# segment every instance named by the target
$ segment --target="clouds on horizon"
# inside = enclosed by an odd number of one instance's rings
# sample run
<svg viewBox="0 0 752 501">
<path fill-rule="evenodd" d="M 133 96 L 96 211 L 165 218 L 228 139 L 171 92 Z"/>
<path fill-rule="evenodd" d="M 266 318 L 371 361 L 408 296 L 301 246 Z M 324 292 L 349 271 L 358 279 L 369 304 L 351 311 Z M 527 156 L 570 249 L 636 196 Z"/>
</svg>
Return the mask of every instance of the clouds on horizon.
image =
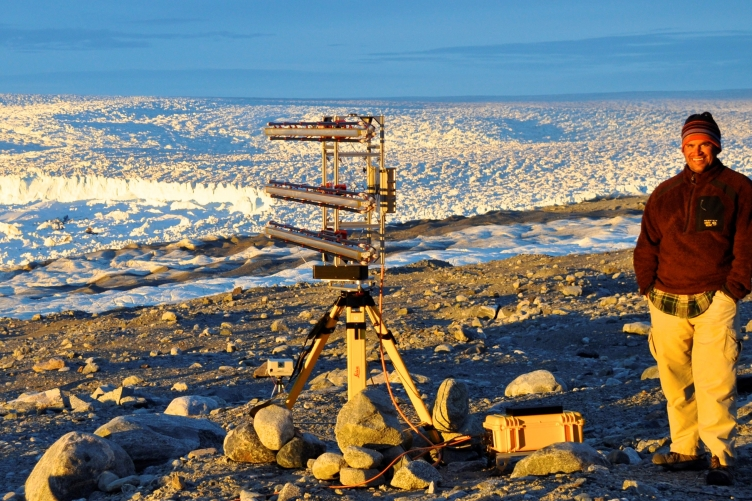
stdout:
<svg viewBox="0 0 752 501">
<path fill-rule="evenodd" d="M 561 65 L 581 64 L 588 65 L 603 63 L 616 64 L 672 63 L 685 64 L 691 61 L 702 61 L 709 64 L 717 64 L 725 62 L 752 62 L 752 32 L 714 33 L 681 33 L 675 32 L 601 37 L 572 40 L 468 46 L 453 46 L 417 51 L 374 53 L 368 55 L 368 62 L 381 62 L 487 64 L 491 63 L 535 66 L 540 64 Z"/>
<path fill-rule="evenodd" d="M 62 51 L 81 51 L 129 49 L 138 49 L 151 47 L 154 41 L 163 40 L 220 39 L 228 39 L 232 40 L 257 38 L 270 35 L 261 33 L 242 34 L 225 31 L 213 31 L 193 33 L 141 33 L 102 29 L 67 28 L 24 29 L 0 25 L 0 45 L 8 49 L 21 52 Z M 158 25 L 168 24 L 168 20 L 162 20 Z M 160 20 L 151 20 L 155 23 Z"/>
</svg>

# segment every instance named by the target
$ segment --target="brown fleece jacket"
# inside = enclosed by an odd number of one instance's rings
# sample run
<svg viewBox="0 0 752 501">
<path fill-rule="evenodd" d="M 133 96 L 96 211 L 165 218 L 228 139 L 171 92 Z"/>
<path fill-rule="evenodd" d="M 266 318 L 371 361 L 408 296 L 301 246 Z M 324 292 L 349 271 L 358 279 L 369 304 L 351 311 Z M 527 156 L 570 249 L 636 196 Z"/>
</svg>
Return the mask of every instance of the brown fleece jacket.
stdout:
<svg viewBox="0 0 752 501">
<path fill-rule="evenodd" d="M 750 292 L 752 272 L 752 180 L 726 167 L 717 159 L 707 170 L 698 175 L 685 166 L 682 172 L 659 185 L 649 198 L 643 215 L 640 235 L 634 253 L 634 266 L 640 293 L 645 295 L 654 284 L 658 290 L 676 294 L 694 294 L 714 290 L 723 290 L 738 301 Z"/>
</svg>

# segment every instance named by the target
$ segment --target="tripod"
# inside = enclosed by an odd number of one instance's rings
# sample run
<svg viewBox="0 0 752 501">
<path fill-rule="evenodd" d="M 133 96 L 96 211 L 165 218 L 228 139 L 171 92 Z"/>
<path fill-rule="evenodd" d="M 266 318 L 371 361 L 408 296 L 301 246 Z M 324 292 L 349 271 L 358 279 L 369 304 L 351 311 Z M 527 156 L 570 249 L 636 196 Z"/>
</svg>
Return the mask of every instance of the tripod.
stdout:
<svg viewBox="0 0 752 501">
<path fill-rule="evenodd" d="M 330 335 L 334 330 L 344 310 L 346 314 L 347 369 L 348 379 L 348 400 L 366 388 L 368 376 L 366 354 L 366 316 L 368 316 L 392 364 L 397 372 L 411 402 L 423 424 L 438 444 L 438 434 L 433 428 L 432 417 L 425 405 L 396 347 L 395 340 L 390 330 L 386 328 L 373 299 L 369 291 L 360 289 L 356 291 L 343 291 L 330 310 L 318 321 L 309 334 L 307 341 L 313 339 L 313 343 L 303 355 L 307 354 L 304 360 L 302 354 L 295 369 L 297 377 L 289 393 L 285 404 L 288 409 L 292 408 L 306 383 Z"/>
</svg>

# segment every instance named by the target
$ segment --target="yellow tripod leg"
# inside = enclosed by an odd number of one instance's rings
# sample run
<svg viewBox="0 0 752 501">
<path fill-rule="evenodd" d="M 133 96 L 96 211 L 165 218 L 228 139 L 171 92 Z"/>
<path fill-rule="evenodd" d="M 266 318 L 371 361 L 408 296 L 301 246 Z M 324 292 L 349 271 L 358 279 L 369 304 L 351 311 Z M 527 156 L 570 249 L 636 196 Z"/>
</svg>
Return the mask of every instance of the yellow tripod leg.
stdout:
<svg viewBox="0 0 752 501">
<path fill-rule="evenodd" d="M 285 403 L 286 407 L 291 410 L 304 387 L 329 337 L 328 332 L 317 335 L 311 350 L 305 361 L 302 369 L 290 391 Z M 329 313 L 329 319 L 324 327 L 328 330 L 333 329 L 336 325 L 344 306 L 338 303 L 333 306 Z"/>
<path fill-rule="evenodd" d="M 373 306 L 366 306 L 366 310 L 383 345 L 388 355 L 393 366 L 397 372 L 411 402 L 422 422 L 427 425 L 433 426 L 431 413 L 427 409 L 413 380 L 409 373 L 396 347 L 394 340 L 383 323 L 378 311 Z"/>
<path fill-rule="evenodd" d="M 347 356 L 348 386 L 348 400 L 352 399 L 355 395 L 366 388 L 368 375 L 367 370 L 365 327 L 366 315 L 364 307 L 358 307 L 348 306 L 346 310 Z"/>
</svg>

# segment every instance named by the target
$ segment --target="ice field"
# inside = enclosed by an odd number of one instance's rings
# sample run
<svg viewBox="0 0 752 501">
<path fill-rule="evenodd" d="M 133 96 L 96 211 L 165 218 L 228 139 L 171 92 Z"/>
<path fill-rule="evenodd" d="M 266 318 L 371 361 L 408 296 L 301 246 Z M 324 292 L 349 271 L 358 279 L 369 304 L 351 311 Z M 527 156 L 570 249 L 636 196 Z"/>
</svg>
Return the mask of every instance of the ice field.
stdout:
<svg viewBox="0 0 752 501">
<path fill-rule="evenodd" d="M 279 275 L 155 287 L 81 297 L 54 293 L 55 284 L 85 284 L 108 274 L 203 265 L 168 253 L 118 261 L 80 259 L 80 255 L 104 249 L 121 249 L 128 245 L 257 233 L 269 219 L 310 228 L 319 211 L 269 199 L 261 189 L 269 178 L 318 184 L 320 145 L 313 143 L 267 141 L 261 129 L 267 121 L 317 120 L 324 114 L 368 113 L 386 115 L 388 165 L 398 169 L 398 210 L 391 222 L 481 214 L 494 210 L 521 210 L 611 196 L 645 194 L 682 167 L 683 159 L 679 151 L 680 127 L 688 113 L 710 110 L 723 131 L 723 162 L 748 175 L 752 174 L 752 100 L 687 100 L 669 99 L 609 101 L 463 103 L 392 101 L 275 101 L 218 99 L 126 98 L 0 95 L 0 316 L 19 316 L 69 309 L 100 311 L 119 305 L 154 304 L 221 292 L 235 285 L 289 284 L 309 277 L 307 270 L 289 270 Z M 633 245 L 639 229 L 635 217 L 610 220 L 497 227 L 417 240 L 391 259 L 392 266 L 430 257 L 461 264 L 505 257 L 522 252 L 555 253 L 608 251 Z M 352 189 L 364 181 L 358 162 L 345 163 L 344 179 Z M 21 273 L 19 267 L 50 260 L 59 261 Z M 28 293 L 36 287 L 45 292 Z"/>
</svg>

